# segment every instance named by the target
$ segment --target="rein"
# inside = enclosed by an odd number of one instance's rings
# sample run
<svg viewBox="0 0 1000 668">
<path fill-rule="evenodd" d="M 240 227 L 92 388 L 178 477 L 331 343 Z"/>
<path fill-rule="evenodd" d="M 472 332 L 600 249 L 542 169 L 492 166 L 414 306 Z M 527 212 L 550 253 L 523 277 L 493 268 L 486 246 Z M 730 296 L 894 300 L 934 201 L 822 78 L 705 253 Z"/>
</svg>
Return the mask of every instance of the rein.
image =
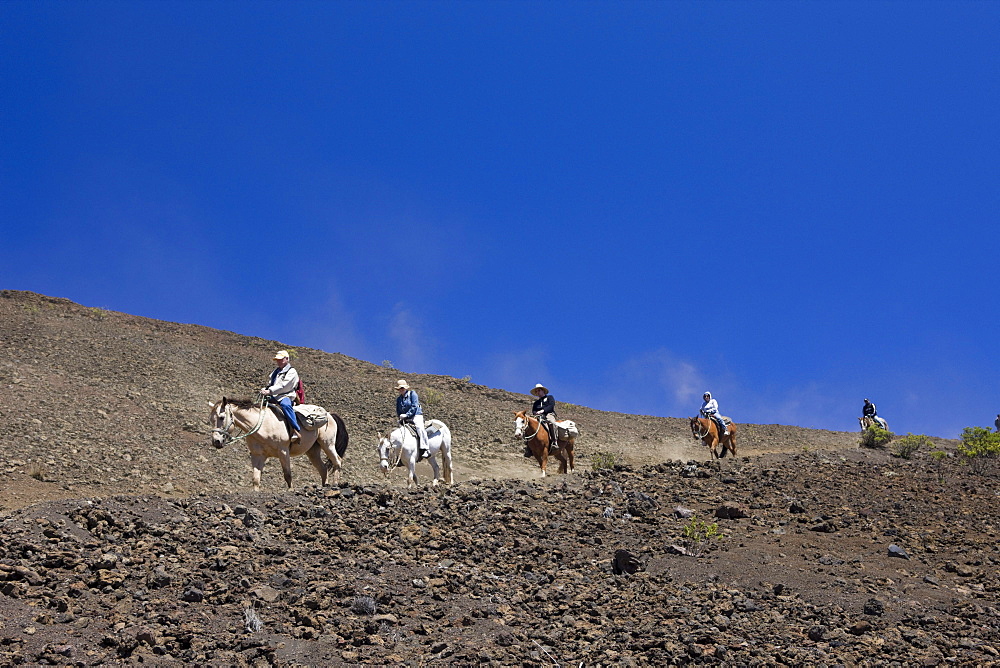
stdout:
<svg viewBox="0 0 1000 668">
<path fill-rule="evenodd" d="M 259 431 L 264 421 L 266 397 L 261 395 L 256 405 L 259 415 L 257 423 L 251 430 L 244 433 L 237 437 L 233 437 L 228 431 L 235 425 L 241 432 L 245 430 L 236 422 L 232 408 L 232 404 L 227 404 L 225 411 L 227 421 L 222 428 L 218 428 L 212 429 L 213 433 L 222 433 L 226 438 L 226 445 L 243 440 Z"/>
<path fill-rule="evenodd" d="M 700 430 L 702 426 L 700 421 L 698 421 L 699 428 L 699 432 L 694 434 L 697 439 L 704 440 L 712 432 L 706 427 L 704 427 L 705 431 L 701 434 Z"/>
<path fill-rule="evenodd" d="M 530 435 L 524 434 L 522 437 L 526 443 L 530 441 L 535 438 L 542 428 L 542 423 L 538 419 L 536 431 Z M 526 416 L 525 419 L 525 423 L 526 427 L 530 425 L 530 418 Z"/>
</svg>

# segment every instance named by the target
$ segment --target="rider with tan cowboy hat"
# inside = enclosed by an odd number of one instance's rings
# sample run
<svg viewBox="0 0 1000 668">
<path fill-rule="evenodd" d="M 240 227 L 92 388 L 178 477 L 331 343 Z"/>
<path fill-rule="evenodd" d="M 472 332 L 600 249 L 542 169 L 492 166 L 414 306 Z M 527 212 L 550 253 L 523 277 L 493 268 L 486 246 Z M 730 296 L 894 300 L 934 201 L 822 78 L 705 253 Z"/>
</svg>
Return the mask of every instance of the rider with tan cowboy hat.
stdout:
<svg viewBox="0 0 1000 668">
<path fill-rule="evenodd" d="M 401 379 L 397 381 L 396 387 L 398 394 L 396 401 L 396 412 L 400 426 L 410 422 L 414 425 L 418 438 L 418 459 L 429 457 L 429 449 L 422 411 L 417 393 L 411 389 L 405 380 Z"/>
<path fill-rule="evenodd" d="M 547 388 L 541 384 L 537 384 L 529 393 L 537 398 L 533 403 L 531 411 L 534 416 L 538 417 L 540 424 L 544 425 L 550 437 L 550 447 L 557 445 L 557 439 L 555 405 L 555 401 Z M 525 456 L 530 456 L 530 449 L 529 454 Z"/>
<path fill-rule="evenodd" d="M 261 394 L 269 398 L 270 402 L 279 405 L 286 420 L 290 441 L 294 443 L 299 437 L 300 426 L 293 408 L 293 400 L 299 380 L 298 372 L 290 365 L 289 354 L 286 350 L 278 350 L 274 356 L 276 367 L 270 374 L 268 386 L 260 390 Z"/>
</svg>

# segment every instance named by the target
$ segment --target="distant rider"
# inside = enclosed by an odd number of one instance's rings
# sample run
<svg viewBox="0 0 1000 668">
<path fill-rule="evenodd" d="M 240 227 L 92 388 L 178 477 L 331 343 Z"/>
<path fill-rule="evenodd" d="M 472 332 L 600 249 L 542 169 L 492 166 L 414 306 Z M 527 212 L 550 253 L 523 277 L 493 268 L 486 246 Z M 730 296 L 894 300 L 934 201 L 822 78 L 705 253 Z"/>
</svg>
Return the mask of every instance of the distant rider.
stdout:
<svg viewBox="0 0 1000 668">
<path fill-rule="evenodd" d="M 411 389 L 405 380 L 399 379 L 396 386 L 398 394 L 396 401 L 396 413 L 400 425 L 413 424 L 418 436 L 418 460 L 429 456 L 429 449 L 422 411 L 417 393 Z"/>
<path fill-rule="evenodd" d="M 725 436 L 729 435 L 729 431 L 720 415 L 717 401 L 713 399 L 710 392 L 703 393 L 703 404 L 699 412 L 702 416 L 713 420 L 719 426 L 721 436 Z"/>
<path fill-rule="evenodd" d="M 538 417 L 540 424 L 545 427 L 550 439 L 550 447 L 557 446 L 555 402 L 554 397 L 549 394 L 549 390 L 541 384 L 537 384 L 529 393 L 537 398 L 533 403 L 531 411 L 534 416 Z M 530 449 L 526 449 L 526 456 L 531 456 Z"/>
<path fill-rule="evenodd" d="M 997 432 L 1000 432 L 1000 414 L 998 414 L 995 423 L 995 427 Z"/>
<path fill-rule="evenodd" d="M 261 394 L 268 397 L 269 401 L 279 405 L 285 417 L 290 440 L 294 444 L 300 437 L 300 426 L 293 408 L 293 401 L 299 380 L 298 372 L 290 365 L 289 354 L 286 350 L 279 350 L 274 356 L 276 367 L 271 373 L 268 386 L 260 390 Z"/>
<path fill-rule="evenodd" d="M 887 422 L 878 416 L 878 414 L 875 410 L 875 404 L 865 399 L 865 405 L 861 407 L 861 415 L 867 418 L 870 418 L 879 424 L 877 425 L 884 429 L 890 425 Z"/>
<path fill-rule="evenodd" d="M 887 423 L 877 415 L 876 406 L 865 397 L 863 408 L 863 416 L 874 420 L 880 427 L 884 429 L 887 427 Z"/>
</svg>

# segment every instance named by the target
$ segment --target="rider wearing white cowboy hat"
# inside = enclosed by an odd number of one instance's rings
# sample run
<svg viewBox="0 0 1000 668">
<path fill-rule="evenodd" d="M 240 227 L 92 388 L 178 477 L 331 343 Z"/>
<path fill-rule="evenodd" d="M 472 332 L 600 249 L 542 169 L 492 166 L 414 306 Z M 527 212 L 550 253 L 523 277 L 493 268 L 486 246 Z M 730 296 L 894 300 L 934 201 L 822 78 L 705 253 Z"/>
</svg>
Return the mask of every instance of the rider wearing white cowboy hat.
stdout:
<svg viewBox="0 0 1000 668">
<path fill-rule="evenodd" d="M 401 379 L 397 381 L 396 387 L 398 394 L 396 401 L 396 411 L 399 424 L 412 423 L 416 430 L 418 438 L 418 460 L 429 456 L 429 449 L 422 411 L 417 393 L 411 389 L 405 380 Z"/>
<path fill-rule="evenodd" d="M 549 389 L 539 383 L 529 393 L 537 398 L 533 403 L 531 411 L 533 415 L 538 416 L 541 423 L 545 426 L 550 438 L 550 442 L 553 446 L 557 444 L 556 427 L 555 400 L 549 393 Z"/>
<path fill-rule="evenodd" d="M 289 363 L 289 353 L 285 350 L 278 350 L 273 357 L 276 367 L 270 374 L 268 387 L 262 388 L 260 393 L 279 405 L 285 417 L 289 433 L 289 437 L 292 442 L 299 438 L 300 426 L 293 408 L 293 399 L 299 380 L 297 372 Z"/>
</svg>

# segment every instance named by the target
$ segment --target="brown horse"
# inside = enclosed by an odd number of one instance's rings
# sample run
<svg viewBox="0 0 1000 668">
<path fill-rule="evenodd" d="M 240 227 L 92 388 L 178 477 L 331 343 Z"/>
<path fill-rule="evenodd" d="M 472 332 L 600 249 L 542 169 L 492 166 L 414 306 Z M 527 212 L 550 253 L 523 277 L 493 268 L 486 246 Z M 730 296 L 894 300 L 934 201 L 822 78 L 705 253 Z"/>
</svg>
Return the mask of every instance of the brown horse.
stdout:
<svg viewBox="0 0 1000 668">
<path fill-rule="evenodd" d="M 727 449 L 735 458 L 737 454 L 736 445 L 736 436 L 737 428 L 735 423 L 729 423 L 729 434 L 720 438 L 718 427 L 714 420 L 708 418 L 690 417 L 690 424 L 691 430 L 695 440 L 699 440 L 710 449 L 713 459 L 725 458 Z M 721 444 L 722 450 L 721 456 L 716 447 Z"/>
<path fill-rule="evenodd" d="M 544 429 L 537 418 L 527 415 L 525 411 L 517 411 L 515 415 L 515 436 L 523 438 L 526 444 L 540 465 L 543 477 L 545 477 L 548 458 L 551 455 L 556 457 L 560 462 L 559 473 L 564 474 L 575 469 L 574 458 L 575 435 L 567 438 L 558 438 L 555 447 L 551 446 L 548 430 Z"/>
<path fill-rule="evenodd" d="M 260 402 L 245 400 L 235 400 L 224 398 L 220 401 L 212 404 L 209 422 L 212 427 L 212 444 L 219 449 L 237 440 L 244 440 L 250 453 L 253 475 L 253 486 L 256 491 L 260 489 L 261 475 L 266 459 L 274 457 L 279 458 L 287 487 L 292 488 L 292 478 L 290 458 L 305 454 L 320 475 L 322 484 L 326 486 L 329 469 L 334 471 L 334 484 L 338 483 L 348 442 L 348 436 L 344 422 L 340 417 L 315 406 L 301 406 L 300 409 L 318 409 L 327 415 L 327 422 L 315 430 L 301 430 L 300 441 L 291 444 L 285 423 L 270 409 L 262 409 Z M 325 464 L 322 459 L 324 452 L 328 458 Z M 241 433 L 235 436 L 231 433 L 234 429 Z M 300 423 L 304 417 L 299 414 Z"/>
</svg>

